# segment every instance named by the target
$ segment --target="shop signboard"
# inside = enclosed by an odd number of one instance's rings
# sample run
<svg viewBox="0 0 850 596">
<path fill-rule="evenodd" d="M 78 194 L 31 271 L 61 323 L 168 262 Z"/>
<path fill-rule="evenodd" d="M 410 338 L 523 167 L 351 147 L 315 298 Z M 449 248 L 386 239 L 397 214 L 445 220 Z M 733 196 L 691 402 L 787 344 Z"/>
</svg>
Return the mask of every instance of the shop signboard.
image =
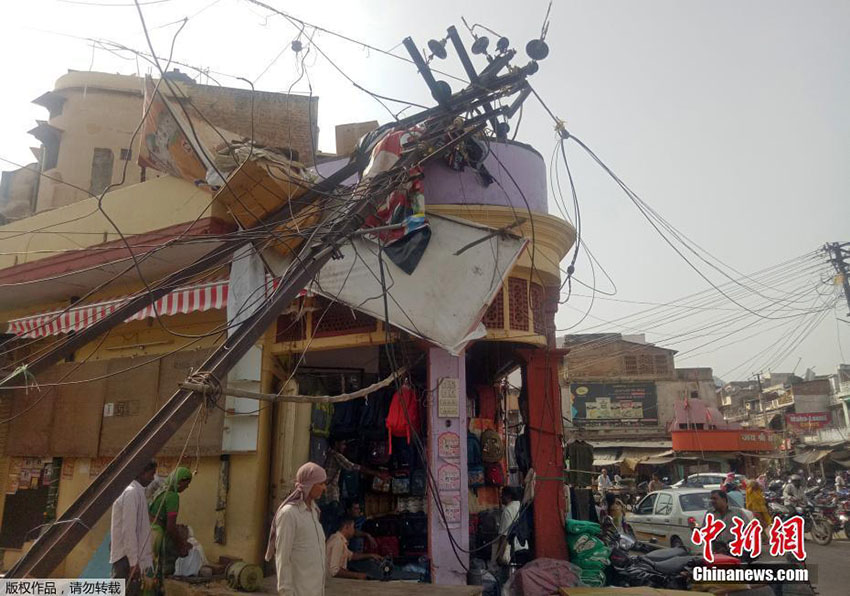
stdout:
<svg viewBox="0 0 850 596">
<path fill-rule="evenodd" d="M 807 431 L 811 431 L 823 428 L 827 426 L 831 423 L 831 412 L 827 411 L 821 412 L 795 413 L 786 413 L 785 418 L 788 426 L 798 430 Z"/>
<path fill-rule="evenodd" d="M 578 426 L 587 427 L 642 427 L 658 425 L 658 411 L 656 387 L 654 383 L 571 383 L 570 388 L 574 410 L 573 423 Z"/>
</svg>

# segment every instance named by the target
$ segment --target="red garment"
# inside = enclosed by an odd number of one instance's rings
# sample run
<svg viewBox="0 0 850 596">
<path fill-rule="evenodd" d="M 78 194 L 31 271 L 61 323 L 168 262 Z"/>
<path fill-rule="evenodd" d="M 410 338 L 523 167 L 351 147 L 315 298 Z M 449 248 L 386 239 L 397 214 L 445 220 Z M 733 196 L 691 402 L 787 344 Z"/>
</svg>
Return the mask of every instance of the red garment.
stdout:
<svg viewBox="0 0 850 596">
<path fill-rule="evenodd" d="M 407 385 L 398 390 L 393 396 L 386 422 L 386 426 L 388 430 L 389 450 L 392 454 L 392 437 L 405 437 L 410 444 L 411 431 L 419 432 L 420 423 L 419 408 L 415 391 Z"/>
</svg>

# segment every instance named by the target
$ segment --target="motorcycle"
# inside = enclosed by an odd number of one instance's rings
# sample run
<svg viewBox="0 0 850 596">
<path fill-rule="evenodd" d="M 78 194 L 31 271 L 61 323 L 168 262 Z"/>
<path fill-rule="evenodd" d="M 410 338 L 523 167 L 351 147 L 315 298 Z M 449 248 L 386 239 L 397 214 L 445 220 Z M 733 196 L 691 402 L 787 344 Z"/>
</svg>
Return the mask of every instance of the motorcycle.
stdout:
<svg viewBox="0 0 850 596">
<path fill-rule="evenodd" d="M 798 514 L 804 521 L 804 531 L 811 535 L 816 544 L 824 546 L 828 545 L 832 542 L 834 528 L 833 523 L 824 515 L 825 507 L 815 505 L 811 500 L 807 500 L 805 506 L 801 505 L 790 507 L 785 506 L 777 502 L 769 502 L 768 507 L 772 516 L 785 520 Z"/>
<path fill-rule="evenodd" d="M 639 541 L 632 535 L 618 531 L 610 517 L 606 516 L 602 521 L 602 533 L 600 537 L 611 550 L 610 559 L 611 564 L 607 571 L 610 585 L 625 587 L 647 586 L 662 589 L 687 589 L 693 567 L 700 562 L 701 558 L 692 556 L 683 548 L 661 548 L 656 545 Z"/>
</svg>

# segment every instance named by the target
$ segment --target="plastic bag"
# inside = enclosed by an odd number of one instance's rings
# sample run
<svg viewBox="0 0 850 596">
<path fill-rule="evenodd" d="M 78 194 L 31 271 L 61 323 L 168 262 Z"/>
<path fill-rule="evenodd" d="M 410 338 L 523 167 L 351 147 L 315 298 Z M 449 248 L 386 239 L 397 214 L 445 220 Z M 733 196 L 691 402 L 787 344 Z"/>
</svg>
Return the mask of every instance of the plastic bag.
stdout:
<svg viewBox="0 0 850 596">
<path fill-rule="evenodd" d="M 598 523 L 587 521 L 567 519 L 566 524 L 566 529 L 568 534 L 573 535 L 585 534 L 593 536 L 601 535 L 601 527 Z"/>
</svg>

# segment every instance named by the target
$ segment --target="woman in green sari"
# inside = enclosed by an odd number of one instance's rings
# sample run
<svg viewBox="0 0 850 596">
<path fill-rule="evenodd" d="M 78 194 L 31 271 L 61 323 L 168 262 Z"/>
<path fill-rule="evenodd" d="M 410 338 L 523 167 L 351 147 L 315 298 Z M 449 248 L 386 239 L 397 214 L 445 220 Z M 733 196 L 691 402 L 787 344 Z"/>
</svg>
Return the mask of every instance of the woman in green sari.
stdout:
<svg viewBox="0 0 850 596">
<path fill-rule="evenodd" d="M 161 592 L 164 588 L 163 577 L 174 574 L 176 558 L 186 555 L 191 548 L 187 541 L 180 533 L 177 522 L 180 498 L 178 494 L 182 492 L 190 485 L 192 478 L 192 473 L 188 468 L 178 467 L 168 478 L 167 482 L 153 497 L 149 509 L 152 521 L 152 536 L 155 578 Z"/>
</svg>

